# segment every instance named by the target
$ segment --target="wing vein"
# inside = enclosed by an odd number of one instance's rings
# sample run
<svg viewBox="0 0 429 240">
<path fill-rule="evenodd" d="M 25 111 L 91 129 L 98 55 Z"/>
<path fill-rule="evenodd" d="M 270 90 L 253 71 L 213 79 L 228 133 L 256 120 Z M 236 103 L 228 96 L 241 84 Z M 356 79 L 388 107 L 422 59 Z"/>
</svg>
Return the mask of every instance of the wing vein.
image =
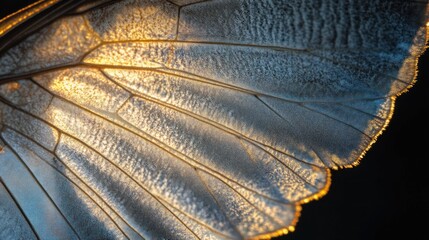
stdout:
<svg viewBox="0 0 429 240">
<path fill-rule="evenodd" d="M 72 105 L 79 107 L 83 111 L 91 114 L 117 127 L 127 131 L 149 142 L 154 145 L 188 165 L 192 167 L 196 167 L 205 172 L 213 176 L 218 178 L 216 174 L 225 178 L 250 191 L 269 199 L 273 201 L 279 202 L 279 200 L 272 198 L 247 187 L 217 171 L 212 168 L 205 166 L 201 167 L 199 162 L 187 156 L 182 154 L 174 149 L 156 140 L 150 135 L 140 130 L 137 132 L 126 126 L 119 124 L 116 122 L 106 118 L 98 113 L 84 107 L 77 105 L 69 100 L 55 94 L 51 94 L 57 98 Z M 40 87 L 47 91 L 47 89 L 40 85 L 35 81 L 31 80 Z M 185 158 L 178 156 L 180 155 L 186 156 L 186 159 L 189 159 L 189 161 L 185 160 Z M 118 118 L 123 120 L 119 115 Z"/>
<path fill-rule="evenodd" d="M 108 203 L 104 201 L 102 197 L 97 193 L 81 178 L 67 165 L 56 155 L 55 150 L 52 152 L 48 149 L 47 149 L 39 143 L 35 141 L 32 141 L 34 144 L 55 156 L 58 161 L 71 173 L 84 185 L 95 195 L 107 206 L 109 207 L 111 211 L 115 213 L 119 218 L 139 235 L 143 239 L 144 239 L 136 229 L 135 229 L 114 210 Z M 124 236 L 130 239 L 123 230 L 116 222 L 110 214 L 108 214 L 102 206 L 100 206 L 98 202 L 78 184 L 68 176 L 66 175 L 51 163 L 44 158 L 40 157 L 40 159 L 60 174 L 64 178 L 71 183 L 86 195 L 92 202 L 98 206 L 100 210 L 104 212 L 110 219 L 115 226 L 122 232 Z M 6 125 L 10 130 L 15 132 L 21 135 L 18 130 L 12 127 L 13 126 Z M 25 136 L 24 137 L 31 140 Z"/>
<path fill-rule="evenodd" d="M 18 154 L 15 150 L 3 136 L 4 135 L 0 134 L 0 139 L 10 148 L 13 153 L 20 161 L 24 166 L 32 177 L 34 181 L 41 189 L 49 200 L 53 205 L 58 212 L 69 226 L 72 231 L 78 239 L 82 239 L 81 238 L 70 222 L 48 193 L 41 183 L 39 182 L 37 178 L 25 162 Z"/>
</svg>

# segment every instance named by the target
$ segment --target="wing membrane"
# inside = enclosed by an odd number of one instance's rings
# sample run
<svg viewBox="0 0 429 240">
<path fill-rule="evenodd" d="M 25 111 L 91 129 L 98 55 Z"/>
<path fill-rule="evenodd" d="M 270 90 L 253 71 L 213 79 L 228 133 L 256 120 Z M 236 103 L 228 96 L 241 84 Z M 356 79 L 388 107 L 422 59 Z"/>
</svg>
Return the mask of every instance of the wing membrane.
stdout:
<svg viewBox="0 0 429 240">
<path fill-rule="evenodd" d="M 391 119 L 395 97 L 409 87 L 414 79 L 416 61 L 424 49 L 426 30 L 424 26 L 428 13 L 426 3 L 411 1 L 245 1 L 185 1 L 125 0 L 121 1 L 98 1 L 84 5 L 36 32 L 0 56 L 0 81 L 9 82 L 0 86 L 0 115 L 5 154 L 17 163 L 9 171 L 23 171 L 24 180 L 41 189 L 41 202 L 56 207 L 52 218 L 60 217 L 71 235 L 79 238 L 130 239 L 148 238 L 187 239 L 230 239 L 274 236 L 294 229 L 301 204 L 326 194 L 330 181 L 330 169 L 355 165 Z M 43 227 L 33 223 L 35 218 L 28 218 L 37 231 L 44 231 Z M 26 206 L 27 200 L 19 198 L 16 204 Z"/>
</svg>

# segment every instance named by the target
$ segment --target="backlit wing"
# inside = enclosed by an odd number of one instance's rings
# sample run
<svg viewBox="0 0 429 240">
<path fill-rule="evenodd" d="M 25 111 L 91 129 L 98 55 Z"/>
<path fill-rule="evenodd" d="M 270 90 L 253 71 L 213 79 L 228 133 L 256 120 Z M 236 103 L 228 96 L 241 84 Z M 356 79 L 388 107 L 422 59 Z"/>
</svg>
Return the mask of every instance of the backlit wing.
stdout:
<svg viewBox="0 0 429 240">
<path fill-rule="evenodd" d="M 0 62 L 0 115 L 2 152 L 0 156 L 0 213 L 11 217 L 0 218 L 0 238 L 22 236 L 26 238 L 97 239 L 232 239 L 276 236 L 293 230 L 302 204 L 325 195 L 330 185 L 330 169 L 354 166 L 386 126 L 392 114 L 395 98 L 413 83 L 417 60 L 425 47 L 428 10 L 426 1 L 381 0 L 313 1 L 289 0 L 220 0 L 212 1 L 190 0 L 124 0 L 120 1 L 97 1 L 65 7 L 59 16 L 48 18 L 54 21 L 34 32 L 28 27 L 22 28 L 21 41 L 9 41 L 8 32 L 30 23 L 37 12 L 22 11 L 0 23 L 4 42 Z M 49 10 L 57 1 L 40 1 Z"/>
</svg>

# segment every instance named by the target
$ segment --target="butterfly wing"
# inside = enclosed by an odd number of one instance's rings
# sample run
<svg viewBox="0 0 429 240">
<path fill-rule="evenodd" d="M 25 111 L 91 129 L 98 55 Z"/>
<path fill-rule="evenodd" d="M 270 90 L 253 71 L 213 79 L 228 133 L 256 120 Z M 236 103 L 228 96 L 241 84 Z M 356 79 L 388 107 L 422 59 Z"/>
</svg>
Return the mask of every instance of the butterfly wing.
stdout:
<svg viewBox="0 0 429 240">
<path fill-rule="evenodd" d="M 38 237 L 63 236 L 83 238 L 164 238 L 168 239 L 247 238 L 274 236 L 292 230 L 298 218 L 301 204 L 325 195 L 330 183 L 329 169 L 355 165 L 387 124 L 392 114 L 395 97 L 409 87 L 414 79 L 416 62 L 425 47 L 427 3 L 411 1 L 252 1 L 163 1 L 142 0 L 117 2 L 99 1 L 95 5 L 85 5 L 32 34 L 0 56 L 0 80 L 7 83 L 0 86 L 3 152 L 0 158 L 6 163 L 0 170 L 1 179 Z M 55 226 L 48 227 L 39 219 L 55 219 Z"/>
</svg>

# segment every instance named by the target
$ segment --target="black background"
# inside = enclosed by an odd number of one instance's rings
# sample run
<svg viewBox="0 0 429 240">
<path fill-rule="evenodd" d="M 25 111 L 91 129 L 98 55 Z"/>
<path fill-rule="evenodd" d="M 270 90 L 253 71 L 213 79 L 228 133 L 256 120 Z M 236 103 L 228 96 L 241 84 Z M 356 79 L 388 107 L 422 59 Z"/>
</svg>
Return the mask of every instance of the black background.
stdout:
<svg viewBox="0 0 429 240">
<path fill-rule="evenodd" d="M 429 239 L 429 113 L 429 53 L 425 53 L 420 60 L 418 81 L 412 89 L 398 98 L 395 113 L 389 127 L 373 146 L 357 168 L 333 171 L 332 184 L 329 193 L 320 200 L 305 204 L 295 232 L 278 239 L 300 240 L 307 239 L 329 240 L 344 239 L 382 239 L 387 238 L 392 239 Z M 0 9 L 0 18 L 34 1 L 28 0 L 2 2 Z"/>
</svg>

